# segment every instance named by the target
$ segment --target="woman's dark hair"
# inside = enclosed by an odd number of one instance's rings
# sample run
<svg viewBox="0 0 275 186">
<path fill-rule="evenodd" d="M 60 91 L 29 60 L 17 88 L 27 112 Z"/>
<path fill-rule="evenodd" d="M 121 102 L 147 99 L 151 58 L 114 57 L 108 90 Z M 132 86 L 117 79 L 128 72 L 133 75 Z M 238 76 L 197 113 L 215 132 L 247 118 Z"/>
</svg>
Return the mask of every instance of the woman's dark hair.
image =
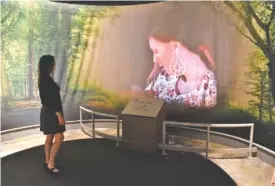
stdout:
<svg viewBox="0 0 275 186">
<path fill-rule="evenodd" d="M 53 71 L 53 69 L 55 62 L 54 56 L 50 55 L 44 55 L 40 58 L 39 62 L 38 71 L 38 86 L 39 86 L 41 81 L 43 78 L 47 78 L 50 77 Z"/>
<path fill-rule="evenodd" d="M 205 64 L 210 70 L 214 70 L 214 66 L 213 65 L 209 60 L 207 56 L 201 51 L 196 48 L 198 47 L 192 46 L 187 42 L 180 38 L 174 37 L 174 35 L 169 34 L 166 32 L 162 33 L 157 33 L 151 34 L 151 37 L 153 37 L 165 43 L 172 41 L 173 40 L 167 38 L 175 38 L 173 39 L 174 41 L 178 41 L 182 44 L 192 52 L 198 55 Z M 168 37 L 169 36 L 171 37 Z"/>
</svg>

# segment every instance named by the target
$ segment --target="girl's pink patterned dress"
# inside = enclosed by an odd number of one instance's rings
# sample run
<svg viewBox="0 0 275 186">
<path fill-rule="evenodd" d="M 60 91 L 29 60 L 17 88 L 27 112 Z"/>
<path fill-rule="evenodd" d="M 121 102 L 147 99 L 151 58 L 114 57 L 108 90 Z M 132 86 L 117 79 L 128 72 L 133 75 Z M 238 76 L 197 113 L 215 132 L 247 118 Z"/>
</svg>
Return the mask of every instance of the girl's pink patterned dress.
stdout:
<svg viewBox="0 0 275 186">
<path fill-rule="evenodd" d="M 166 72 L 163 68 L 162 70 L 156 79 L 156 80 L 150 83 L 145 90 L 145 91 L 152 90 L 155 92 L 155 98 L 157 98 L 169 103 L 174 103 L 172 102 L 181 103 L 185 105 L 183 106 L 189 107 L 206 108 L 210 108 L 216 105 L 217 91 L 216 81 L 215 74 L 211 71 L 210 70 L 206 73 L 198 87 L 192 91 L 188 93 L 177 95 L 175 90 L 178 77 L 174 75 L 170 75 L 166 73 Z"/>
</svg>

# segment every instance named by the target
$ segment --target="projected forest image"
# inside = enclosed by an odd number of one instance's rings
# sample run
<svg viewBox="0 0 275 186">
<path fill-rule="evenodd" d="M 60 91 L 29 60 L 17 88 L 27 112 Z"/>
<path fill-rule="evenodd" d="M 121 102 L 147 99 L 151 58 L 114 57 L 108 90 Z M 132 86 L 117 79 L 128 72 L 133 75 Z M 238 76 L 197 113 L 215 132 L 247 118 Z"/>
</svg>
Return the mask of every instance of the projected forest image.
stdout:
<svg viewBox="0 0 275 186">
<path fill-rule="evenodd" d="M 165 101 L 167 105 L 168 120 L 210 123 L 255 123 L 255 142 L 274 150 L 275 124 L 275 8 L 274 2 L 167 2 L 130 6 L 98 6 L 76 5 L 45 1 L 26 0 L 22 1 L 1 1 L 1 116 L 2 130 L 38 124 L 41 105 L 37 85 L 37 70 L 39 58 L 43 55 L 49 54 L 55 56 L 56 64 L 56 72 L 54 78 L 61 88 L 61 95 L 66 120 L 79 120 L 79 106 L 107 113 L 119 114 L 130 100 L 137 97 L 149 96 Z M 249 137 L 249 130 L 243 129 L 223 129 L 218 130 L 245 138 Z M 83 118 L 89 119 L 91 115 L 87 114 Z"/>
</svg>

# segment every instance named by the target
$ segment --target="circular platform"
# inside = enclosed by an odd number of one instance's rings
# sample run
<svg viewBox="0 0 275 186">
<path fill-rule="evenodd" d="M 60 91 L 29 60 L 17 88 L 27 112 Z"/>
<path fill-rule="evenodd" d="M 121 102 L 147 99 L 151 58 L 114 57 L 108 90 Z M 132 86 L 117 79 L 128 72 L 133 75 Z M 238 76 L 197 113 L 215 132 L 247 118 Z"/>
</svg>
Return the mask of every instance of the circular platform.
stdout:
<svg viewBox="0 0 275 186">
<path fill-rule="evenodd" d="M 169 153 L 168 159 L 157 154 L 148 154 L 127 150 L 120 147 L 116 147 L 114 141 L 102 139 L 97 140 L 89 139 L 83 140 L 69 141 L 64 143 L 57 160 L 63 171 L 59 177 L 53 177 L 45 172 L 43 166 L 43 155 L 44 151 L 43 146 L 40 146 L 10 155 L 1 159 L 2 165 L 2 184 L 6 186 L 16 186 L 20 185 L 37 186 L 73 186 L 77 185 L 82 186 L 89 186 L 93 185 L 100 186 L 112 186 L 116 185 L 123 186 L 169 186 L 194 185 L 198 186 L 202 185 L 221 186 L 235 186 L 236 184 L 222 169 L 212 162 L 196 154 L 186 153 L 182 156 L 178 153 Z"/>
</svg>

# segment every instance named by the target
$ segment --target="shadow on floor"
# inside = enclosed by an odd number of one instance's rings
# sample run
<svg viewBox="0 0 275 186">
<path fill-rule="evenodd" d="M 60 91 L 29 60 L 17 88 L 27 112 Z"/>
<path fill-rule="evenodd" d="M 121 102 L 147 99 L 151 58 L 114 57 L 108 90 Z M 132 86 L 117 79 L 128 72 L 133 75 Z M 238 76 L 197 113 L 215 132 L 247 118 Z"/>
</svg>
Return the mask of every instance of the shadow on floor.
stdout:
<svg viewBox="0 0 275 186">
<path fill-rule="evenodd" d="M 187 153 L 183 156 L 173 153 L 169 153 L 169 158 L 165 160 L 165 157 L 159 155 L 142 153 L 131 151 L 115 146 L 115 142 L 107 140 L 92 140 L 81 140 L 66 142 L 63 145 L 57 160 L 62 169 L 62 175 L 58 177 L 54 177 L 45 173 L 43 166 L 43 147 L 38 147 L 14 154 L 1 159 L 2 165 L 2 184 L 6 186 L 97 186 L 236 186 L 236 184 L 223 170 L 210 161 L 196 154 Z"/>
</svg>

